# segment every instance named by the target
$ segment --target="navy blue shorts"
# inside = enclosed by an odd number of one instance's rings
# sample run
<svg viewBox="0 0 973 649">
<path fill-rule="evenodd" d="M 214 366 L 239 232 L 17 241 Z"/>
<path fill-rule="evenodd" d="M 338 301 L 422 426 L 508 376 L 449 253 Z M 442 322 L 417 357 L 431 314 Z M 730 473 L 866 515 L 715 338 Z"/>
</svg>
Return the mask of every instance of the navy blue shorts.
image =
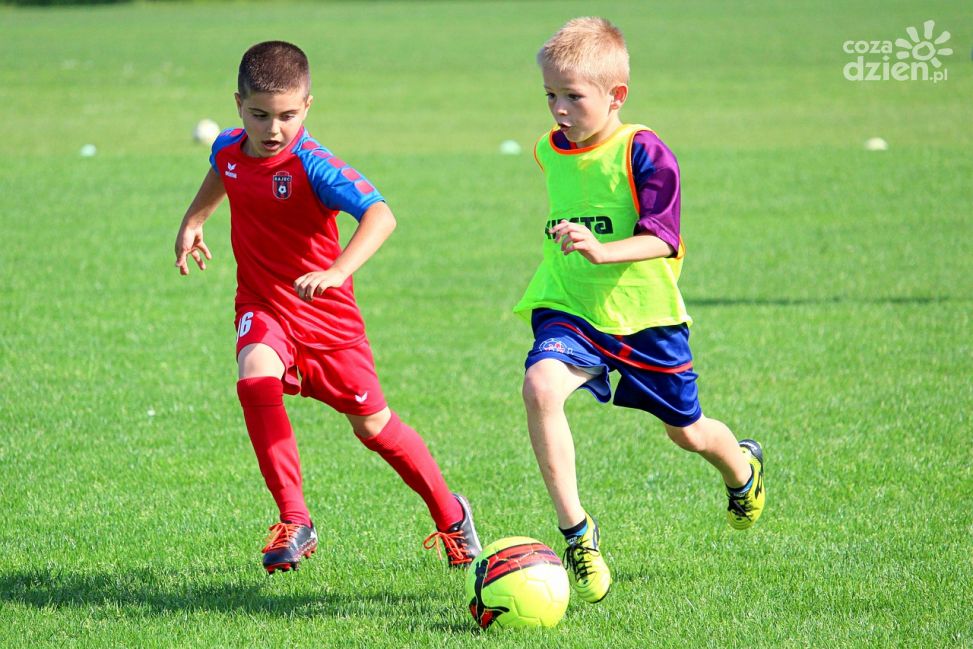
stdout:
<svg viewBox="0 0 973 649">
<path fill-rule="evenodd" d="M 692 371 L 692 357 L 688 342 L 690 330 L 686 324 L 649 328 L 627 336 L 618 336 L 600 332 L 582 318 L 551 309 L 535 309 L 531 315 L 535 341 L 525 363 L 526 369 L 544 358 L 553 358 L 593 373 L 592 378 L 582 386 L 593 394 L 601 403 L 607 403 L 612 395 L 608 372 L 617 371 L 621 375 L 614 393 L 614 405 L 647 411 L 671 426 L 681 427 L 690 425 L 702 416 L 696 384 L 697 374 Z"/>
</svg>

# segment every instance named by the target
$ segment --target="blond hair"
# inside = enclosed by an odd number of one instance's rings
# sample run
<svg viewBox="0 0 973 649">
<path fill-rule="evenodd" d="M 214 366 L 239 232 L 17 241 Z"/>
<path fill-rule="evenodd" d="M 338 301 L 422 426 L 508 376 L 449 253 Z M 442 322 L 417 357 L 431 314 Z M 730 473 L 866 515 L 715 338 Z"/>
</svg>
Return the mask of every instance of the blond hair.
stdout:
<svg viewBox="0 0 973 649">
<path fill-rule="evenodd" d="M 537 62 L 542 67 L 548 67 L 558 72 L 576 73 L 607 90 L 621 83 L 628 83 L 630 70 L 628 52 L 622 32 L 608 20 L 597 17 L 579 17 L 569 21 L 547 41 L 537 54 Z"/>
</svg>

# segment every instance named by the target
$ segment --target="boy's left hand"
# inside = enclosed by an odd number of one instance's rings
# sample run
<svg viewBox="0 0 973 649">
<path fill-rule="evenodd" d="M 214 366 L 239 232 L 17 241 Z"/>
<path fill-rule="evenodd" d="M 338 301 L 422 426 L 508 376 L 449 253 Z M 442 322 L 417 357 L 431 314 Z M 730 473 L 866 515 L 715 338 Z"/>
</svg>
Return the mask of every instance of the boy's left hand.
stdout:
<svg viewBox="0 0 973 649">
<path fill-rule="evenodd" d="M 321 295 L 329 288 L 342 285 L 347 279 L 347 275 L 333 268 L 325 271 L 317 271 L 308 273 L 295 280 L 293 284 L 296 294 L 302 299 L 310 303 L 315 296 Z"/>
<path fill-rule="evenodd" d="M 599 264 L 603 262 L 605 257 L 604 245 L 596 238 L 589 228 L 579 223 L 574 223 L 563 220 L 550 229 L 550 233 L 554 236 L 554 240 L 560 244 L 563 254 L 567 255 L 573 252 L 578 252 L 592 263 Z"/>
</svg>

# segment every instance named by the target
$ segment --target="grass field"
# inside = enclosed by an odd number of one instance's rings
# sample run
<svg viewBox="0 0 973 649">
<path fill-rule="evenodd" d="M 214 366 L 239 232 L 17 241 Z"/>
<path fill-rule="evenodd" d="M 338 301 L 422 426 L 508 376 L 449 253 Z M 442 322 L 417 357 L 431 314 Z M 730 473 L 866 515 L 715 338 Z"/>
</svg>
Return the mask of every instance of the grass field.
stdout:
<svg viewBox="0 0 973 649">
<path fill-rule="evenodd" d="M 973 335 L 973 15 L 965 2 L 855 2 L 827 10 L 818 3 L 469 2 L 143 4 L 54 9 L 0 8 L 0 235 L 0 646 L 442 647 L 973 647 Z M 594 13 L 613 18 L 627 33 L 634 65 L 630 99 L 621 116 L 653 126 L 679 156 L 683 175 L 683 235 L 689 251 L 681 285 L 695 322 L 693 341 L 704 409 L 743 436 L 761 439 L 767 454 L 768 509 L 756 528 L 739 534 L 726 527 L 718 476 L 700 459 L 678 450 L 647 415 L 599 405 L 583 394 L 569 401 L 584 502 L 598 516 L 616 580 L 610 597 L 595 607 L 574 600 L 558 628 L 534 633 L 478 634 L 464 606 L 461 573 L 450 573 L 419 544 L 432 527 L 420 502 L 377 457 L 361 448 L 342 418 L 315 401 L 287 401 L 301 447 L 308 501 L 324 537 L 320 551 L 298 573 L 267 577 L 258 565 L 264 529 L 276 516 L 247 440 L 235 392 L 232 315 L 234 272 L 225 205 L 206 226 L 214 258 L 205 274 L 178 277 L 171 248 L 179 220 L 207 169 L 207 151 L 189 140 L 194 123 L 205 116 L 235 126 L 234 75 L 242 50 L 261 39 L 284 38 L 304 46 L 313 64 L 315 103 L 307 124 L 314 136 L 367 174 L 388 198 L 401 224 L 393 238 L 357 275 L 357 290 L 389 402 L 427 439 L 450 484 L 470 496 L 484 542 L 521 533 L 560 547 L 553 514 L 529 448 L 519 391 L 530 328 L 510 313 L 539 258 L 538 214 L 547 210 L 542 180 L 530 155 L 497 154 L 502 139 L 529 145 L 550 123 L 533 54 L 568 17 Z M 843 78 L 845 40 L 894 40 L 929 18 L 951 32 L 948 81 L 853 81 Z M 888 152 L 863 150 L 872 135 L 888 140 Z M 89 143 L 99 148 L 95 158 L 77 155 Z"/>
</svg>

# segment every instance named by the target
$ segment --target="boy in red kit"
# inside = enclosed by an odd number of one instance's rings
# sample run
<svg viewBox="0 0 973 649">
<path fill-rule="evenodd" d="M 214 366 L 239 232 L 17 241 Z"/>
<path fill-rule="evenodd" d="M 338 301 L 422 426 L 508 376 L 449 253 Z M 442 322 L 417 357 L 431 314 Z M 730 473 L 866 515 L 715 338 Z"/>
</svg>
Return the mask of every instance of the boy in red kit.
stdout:
<svg viewBox="0 0 973 649">
<path fill-rule="evenodd" d="M 463 496 L 451 492 L 421 437 L 389 408 L 383 396 L 353 291 L 352 274 L 374 254 L 396 226 L 395 218 L 379 192 L 360 173 L 315 141 L 302 126 L 312 101 L 308 60 L 301 50 L 288 42 L 272 41 L 251 46 L 241 61 L 235 98 L 244 127 L 224 131 L 213 144 L 209 170 L 180 227 L 175 244 L 176 265 L 183 276 L 189 273 L 189 257 L 203 270 L 211 255 L 203 239 L 203 224 L 226 196 L 230 200 L 232 245 L 237 264 L 236 322 L 239 377 L 237 388 L 247 428 L 262 475 L 279 509 L 280 522 L 275 524 L 263 552 L 263 564 L 268 573 L 295 568 L 317 548 L 317 535 L 303 496 L 300 462 L 295 439 L 283 402 L 283 393 L 314 397 L 345 415 L 362 444 L 379 454 L 425 502 L 437 527 L 423 545 L 430 548 L 442 541 L 450 566 L 466 567 L 481 549 L 468 503 Z M 343 210 L 359 222 L 344 251 L 339 245 L 336 217 Z"/>
</svg>

